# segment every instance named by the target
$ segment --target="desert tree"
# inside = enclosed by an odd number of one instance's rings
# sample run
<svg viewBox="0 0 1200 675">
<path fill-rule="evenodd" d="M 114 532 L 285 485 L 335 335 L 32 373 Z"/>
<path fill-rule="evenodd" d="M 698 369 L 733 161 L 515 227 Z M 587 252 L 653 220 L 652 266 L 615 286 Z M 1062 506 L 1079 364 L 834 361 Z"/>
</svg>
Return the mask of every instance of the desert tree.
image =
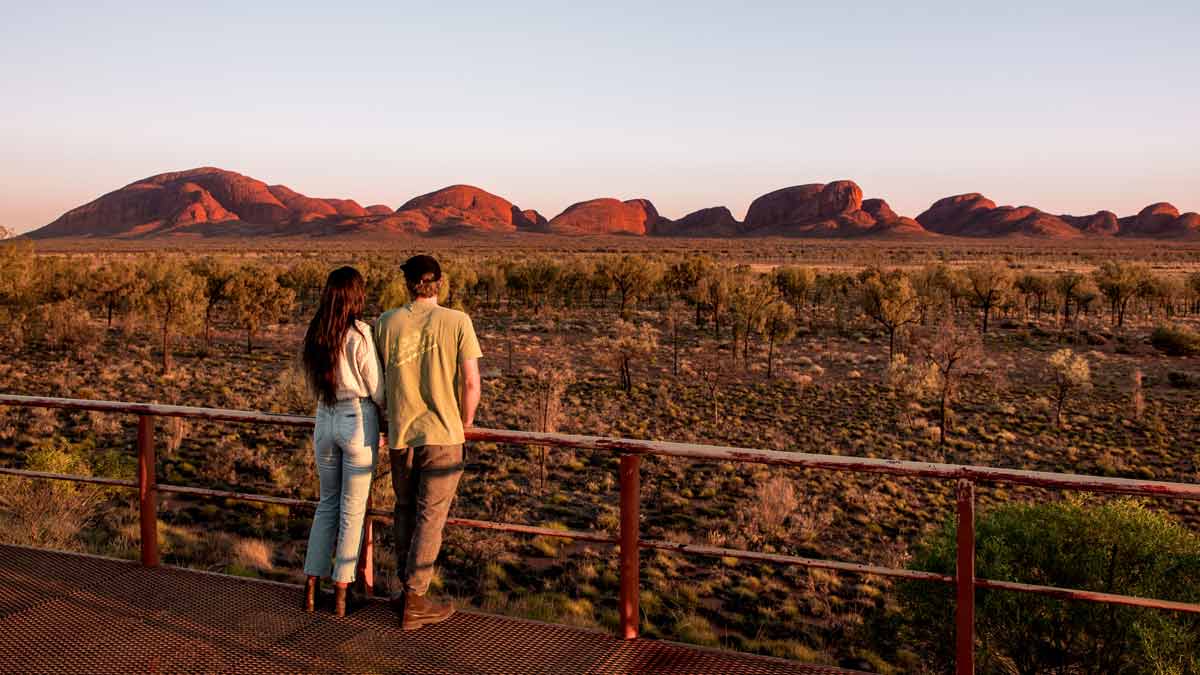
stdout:
<svg viewBox="0 0 1200 675">
<path fill-rule="evenodd" d="M 840 272 L 831 272 L 824 274 L 818 275 L 814 288 L 815 296 L 819 301 L 829 305 L 833 311 L 835 328 L 840 331 L 844 330 L 846 326 L 846 316 L 856 285 L 856 281 L 854 277 L 846 273 Z"/>
<path fill-rule="evenodd" d="M 791 307 L 794 315 L 798 317 L 803 309 L 807 304 L 815 286 L 816 276 L 814 270 L 808 267 L 792 266 L 783 266 L 771 271 L 771 281 L 781 296 Z"/>
<path fill-rule="evenodd" d="M 881 272 L 875 270 L 864 278 L 859 287 L 859 302 L 865 314 L 884 328 L 889 338 L 889 363 L 895 358 L 896 335 L 908 325 L 916 323 L 920 317 L 920 301 L 907 276 L 898 271 Z"/>
<path fill-rule="evenodd" d="M 1082 274 L 1072 271 L 1066 271 L 1054 277 L 1053 287 L 1061 303 L 1062 311 L 1062 322 L 1063 328 L 1072 323 L 1072 316 L 1071 311 L 1076 302 L 1080 290 L 1086 280 Z"/>
<path fill-rule="evenodd" d="M 504 284 L 507 291 L 507 296 L 510 307 L 517 302 L 527 306 L 532 303 L 532 295 L 530 277 L 526 263 L 522 261 L 508 262 L 503 265 L 505 279 Z"/>
<path fill-rule="evenodd" d="M 163 373 L 171 369 L 171 338 L 173 333 L 188 333 L 195 329 L 200 320 L 204 299 L 203 281 L 177 260 L 164 257 L 156 257 L 144 264 L 140 270 L 143 291 L 138 298 L 139 304 L 148 317 L 155 321 L 161 338 Z"/>
<path fill-rule="evenodd" d="M 973 330 L 965 330 L 947 316 L 925 341 L 923 347 L 924 355 L 930 365 L 930 387 L 934 394 L 938 408 L 939 430 L 939 448 L 945 444 L 950 409 L 965 374 L 977 365 L 982 356 L 982 345 L 979 333 Z"/>
<path fill-rule="evenodd" d="M 327 266 L 312 257 L 305 256 L 291 264 L 279 274 L 278 281 L 280 285 L 292 291 L 298 305 L 302 308 L 315 308 L 318 302 L 328 274 Z"/>
<path fill-rule="evenodd" d="M 445 298 L 438 302 L 444 302 L 445 306 L 461 309 L 465 308 L 469 299 L 469 291 L 478 283 L 478 275 L 474 266 L 465 264 L 456 259 L 449 259 L 443 265 L 443 287 Z M 439 297 L 444 293 L 440 292 Z"/>
<path fill-rule="evenodd" d="M 721 353 L 721 349 L 707 349 L 698 346 L 693 352 L 691 357 L 684 362 L 682 369 L 690 378 L 703 386 L 708 395 L 711 408 L 711 421 L 714 427 L 718 425 L 721 417 L 720 394 L 731 368 L 729 361 Z"/>
<path fill-rule="evenodd" d="M 1129 303 L 1135 298 L 1144 280 L 1149 274 L 1148 268 L 1143 265 L 1118 261 L 1104 261 L 1092 275 L 1101 293 L 1109 303 L 1112 323 L 1119 328 L 1123 327 Z"/>
<path fill-rule="evenodd" d="M 403 274 L 393 274 L 380 292 L 379 303 L 381 310 L 385 312 L 392 309 L 403 306 L 411 300 Z"/>
<path fill-rule="evenodd" d="M 751 272 L 743 272 L 734 277 L 729 300 L 732 330 L 732 356 L 737 362 L 739 334 L 741 338 L 743 368 L 748 367 L 750 356 L 750 341 L 753 334 L 761 329 L 766 307 L 778 298 L 777 292 L 768 280 Z"/>
<path fill-rule="evenodd" d="M 233 265 L 226 258 L 211 256 L 206 256 L 191 263 L 190 269 L 204 281 L 204 314 L 203 327 L 205 347 L 211 347 L 211 330 L 216 316 L 216 312 L 221 303 L 227 299 L 227 291 L 228 285 L 235 272 Z"/>
<path fill-rule="evenodd" d="M 506 276 L 502 265 L 494 261 L 487 261 L 476 266 L 477 280 L 477 289 L 484 294 L 485 302 L 489 305 L 498 306 L 506 291 Z"/>
<path fill-rule="evenodd" d="M 531 384 L 533 393 L 532 401 L 534 430 L 545 433 L 557 432 L 563 419 L 563 397 L 567 388 L 574 379 L 574 373 L 568 366 L 552 362 L 548 359 L 541 359 L 534 365 L 526 366 L 522 372 L 527 382 Z M 546 490 L 548 446 L 538 446 L 540 483 L 541 492 Z"/>
<path fill-rule="evenodd" d="M 671 347 L 672 376 L 678 377 L 680 368 L 680 350 L 682 339 L 682 332 L 685 319 L 688 313 L 688 308 L 684 302 L 676 299 L 668 303 L 664 316 L 667 334 Z"/>
<path fill-rule="evenodd" d="M 1023 297 L 1025 313 L 1027 317 L 1032 302 L 1035 321 L 1039 321 L 1042 313 L 1053 290 L 1052 280 L 1045 275 L 1037 273 L 1025 273 L 1016 279 L 1014 286 L 1015 290 Z"/>
<path fill-rule="evenodd" d="M 664 270 L 663 282 L 672 294 L 677 298 L 691 303 L 695 310 L 695 324 L 699 327 L 701 320 L 701 309 L 703 305 L 700 296 L 700 282 L 710 274 L 714 266 L 712 260 L 706 256 L 700 255 L 689 255 L 675 260 L 669 263 Z"/>
<path fill-rule="evenodd" d="M 564 264 L 554 287 L 555 294 L 559 299 L 561 306 L 565 308 L 582 307 L 589 297 L 591 277 L 594 272 L 592 263 L 584 260 L 572 259 Z"/>
<path fill-rule="evenodd" d="M 1190 313 L 1195 314 L 1200 313 L 1200 272 L 1194 272 L 1189 274 L 1186 280 L 1186 284 L 1189 298 L 1189 309 Z"/>
<path fill-rule="evenodd" d="M 614 288 L 612 280 L 605 271 L 602 264 L 596 264 L 593 268 L 591 277 L 589 281 L 589 302 L 594 307 L 605 307 Z"/>
<path fill-rule="evenodd" d="M 1183 277 L 1172 276 L 1168 278 L 1169 304 L 1169 315 L 1173 317 L 1177 314 L 1186 314 L 1189 294 L 1189 290 L 1187 279 Z"/>
<path fill-rule="evenodd" d="M 236 324 L 245 331 L 247 354 L 253 353 L 254 337 L 264 326 L 279 322 L 289 315 L 293 308 L 295 300 L 294 291 L 281 285 L 277 277 L 268 270 L 246 265 L 233 274 L 229 281 L 227 290 L 231 312 Z"/>
<path fill-rule="evenodd" d="M 796 334 L 796 311 L 791 304 L 786 302 L 777 301 L 769 304 L 765 310 L 763 320 L 763 331 L 767 339 L 768 344 L 766 377 L 769 379 L 773 377 L 776 345 L 789 339 Z"/>
<path fill-rule="evenodd" d="M 1161 275 L 1148 274 L 1139 288 L 1139 296 L 1145 303 L 1148 313 L 1152 316 L 1160 312 L 1163 317 L 1169 319 L 1175 315 L 1177 302 L 1186 296 L 1187 290 L 1185 280 Z"/>
<path fill-rule="evenodd" d="M 614 336 L 600 338 L 595 341 L 597 352 L 605 356 L 617 370 L 620 388 L 627 393 L 631 392 L 633 387 L 632 367 L 634 363 L 651 356 L 657 345 L 658 331 L 648 324 L 634 324 L 619 318 L 616 323 Z"/>
<path fill-rule="evenodd" d="M 114 314 L 120 310 L 131 307 L 131 302 L 140 292 L 138 288 L 142 281 L 133 265 L 121 260 L 110 260 L 94 270 L 90 283 L 91 289 L 106 312 L 106 327 L 112 329 Z"/>
<path fill-rule="evenodd" d="M 36 301 L 40 303 L 54 303 L 70 300 L 77 300 L 91 295 L 90 280 L 90 269 L 73 256 L 40 257 L 32 271 L 33 289 L 36 293 Z"/>
<path fill-rule="evenodd" d="M 521 298 L 524 304 L 539 309 L 554 286 L 562 269 L 556 261 L 543 255 L 535 258 L 508 265 L 506 269 L 506 284 L 512 295 Z"/>
<path fill-rule="evenodd" d="M 945 314 L 949 309 L 956 281 L 948 267 L 944 264 L 929 264 L 912 272 L 909 276 L 910 283 L 918 298 L 919 310 L 919 322 L 923 325 L 927 324 L 929 316 L 939 316 Z"/>
<path fill-rule="evenodd" d="M 1068 400 L 1073 394 L 1088 391 L 1091 387 L 1090 367 L 1086 358 L 1073 352 L 1071 349 L 1064 348 L 1056 351 L 1048 357 L 1049 374 L 1052 383 L 1055 408 L 1055 418 L 1057 426 L 1062 427 L 1063 411 Z"/>
<path fill-rule="evenodd" d="M 662 276 L 662 270 L 658 264 L 641 256 L 623 255 L 617 258 L 606 260 L 601 266 L 605 275 L 610 279 L 619 299 L 619 311 L 622 318 L 628 319 L 631 306 L 648 297 Z"/>
<path fill-rule="evenodd" d="M 969 298 L 981 314 L 981 332 L 987 334 L 990 316 L 993 310 L 1004 302 L 1012 287 L 1012 275 L 1006 264 L 999 262 L 991 262 L 969 267 L 964 271 L 965 287 Z"/>
<path fill-rule="evenodd" d="M 1095 282 L 1090 278 L 1085 276 L 1083 282 L 1074 290 L 1074 302 L 1077 312 L 1077 316 L 1090 316 L 1092 308 L 1101 296 L 1101 293 Z"/>
<path fill-rule="evenodd" d="M 729 306 L 731 293 L 733 288 L 733 274 L 728 268 L 721 266 L 714 266 L 706 276 L 701 279 L 698 289 L 698 295 L 699 301 L 711 315 L 714 327 L 714 337 L 719 340 L 721 333 L 721 320 Z"/>
</svg>

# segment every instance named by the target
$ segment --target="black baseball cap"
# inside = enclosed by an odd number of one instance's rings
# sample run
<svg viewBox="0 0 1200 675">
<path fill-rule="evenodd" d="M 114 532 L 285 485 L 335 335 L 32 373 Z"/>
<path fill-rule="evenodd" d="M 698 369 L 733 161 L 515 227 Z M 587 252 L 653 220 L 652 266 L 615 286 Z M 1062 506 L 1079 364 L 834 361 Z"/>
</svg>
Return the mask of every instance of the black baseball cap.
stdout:
<svg viewBox="0 0 1200 675">
<path fill-rule="evenodd" d="M 400 266 L 405 276 L 406 280 L 413 283 L 418 283 L 425 279 L 426 275 L 433 274 L 432 281 L 439 281 L 442 277 L 442 273 L 441 268 L 437 260 L 430 256 L 426 255 L 417 255 L 410 258 Z"/>
</svg>

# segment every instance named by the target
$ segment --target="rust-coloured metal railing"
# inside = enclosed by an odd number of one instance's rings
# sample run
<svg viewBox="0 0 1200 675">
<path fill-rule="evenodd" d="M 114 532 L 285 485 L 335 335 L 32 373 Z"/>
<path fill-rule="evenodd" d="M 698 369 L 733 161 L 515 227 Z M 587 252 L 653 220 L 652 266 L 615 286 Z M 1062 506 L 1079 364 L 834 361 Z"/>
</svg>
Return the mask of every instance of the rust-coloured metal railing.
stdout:
<svg viewBox="0 0 1200 675">
<path fill-rule="evenodd" d="M 1062 599 L 1124 605 L 1200 614 L 1200 604 L 977 578 L 975 574 L 975 484 L 990 483 L 1200 501 L 1200 485 L 952 464 L 799 453 L 666 442 L 474 428 L 467 431 L 468 440 L 602 451 L 619 455 L 620 530 L 617 538 L 601 532 L 560 530 L 522 524 L 450 518 L 451 525 L 614 545 L 618 546 L 620 581 L 619 606 L 620 630 L 625 639 L 638 636 L 639 550 L 643 548 L 714 557 L 725 557 L 896 578 L 953 584 L 956 589 L 956 672 L 974 673 L 975 590 L 981 588 L 1038 594 Z M 957 571 L 953 576 L 928 572 L 640 538 L 639 521 L 639 467 L 642 454 L 686 458 L 701 461 L 728 461 L 844 472 L 898 475 L 956 482 L 957 524 Z M 154 418 L 171 417 L 295 427 L 312 427 L 313 417 L 171 405 L 0 395 L 0 405 L 84 410 L 138 415 L 138 479 L 134 481 L 88 476 L 69 475 L 0 467 L 0 473 L 36 479 L 64 480 L 137 489 L 139 498 L 142 564 L 158 566 L 157 493 L 187 494 L 313 508 L 314 501 L 157 483 L 155 473 Z M 366 536 L 359 575 L 369 591 L 373 585 L 372 537 Z M 368 508 L 370 517 L 390 518 L 391 512 Z"/>
</svg>

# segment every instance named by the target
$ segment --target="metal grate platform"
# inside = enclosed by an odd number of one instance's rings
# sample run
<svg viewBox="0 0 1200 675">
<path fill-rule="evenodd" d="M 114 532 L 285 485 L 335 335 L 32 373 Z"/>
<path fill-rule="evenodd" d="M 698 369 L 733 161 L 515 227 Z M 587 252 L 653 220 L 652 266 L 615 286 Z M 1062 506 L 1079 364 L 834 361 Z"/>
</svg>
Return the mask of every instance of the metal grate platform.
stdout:
<svg viewBox="0 0 1200 675">
<path fill-rule="evenodd" d="M 299 610 L 300 591 L 297 587 L 170 568 L 148 569 L 130 562 L 0 545 L 0 673 L 176 674 L 261 673 L 396 673 L 424 675 L 663 673 L 671 675 L 732 674 L 759 675 L 845 673 L 849 671 L 649 640 L 625 641 L 604 633 L 471 612 L 460 612 L 443 624 L 405 633 L 386 604 L 378 601 L 340 620 L 327 613 L 306 614 Z"/>
</svg>

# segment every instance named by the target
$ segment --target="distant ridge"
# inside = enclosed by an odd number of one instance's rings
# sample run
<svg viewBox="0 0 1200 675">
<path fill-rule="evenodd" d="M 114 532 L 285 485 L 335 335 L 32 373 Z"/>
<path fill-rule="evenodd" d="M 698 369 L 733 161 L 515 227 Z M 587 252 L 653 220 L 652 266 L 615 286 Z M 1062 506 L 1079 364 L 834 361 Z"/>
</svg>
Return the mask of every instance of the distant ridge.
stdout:
<svg viewBox="0 0 1200 675">
<path fill-rule="evenodd" d="M 1165 201 L 1147 206 L 1137 214 L 1121 217 L 1106 210 L 1083 216 L 1049 214 L 1030 206 L 999 206 L 978 192 L 941 198 L 914 219 L 897 215 L 882 198 L 863 199 L 861 187 L 849 180 L 798 185 L 771 191 L 754 200 L 741 222 L 723 205 L 701 209 L 674 221 L 661 215 L 649 199 L 622 200 L 606 197 L 576 203 L 550 219 L 482 189 L 459 184 L 413 198 L 395 210 L 385 205 L 363 206 L 351 199 L 309 197 L 282 185 L 272 185 L 238 173 L 210 166 L 144 178 L 71 210 L 49 224 L 26 235 L 31 238 L 139 238 L 169 236 L 430 236 L 475 233 L 491 235 L 612 235 L 667 237 L 750 237 L 773 236 L 842 238 L 980 237 L 1032 237 L 1050 239 L 1129 237 L 1173 239 L 1200 238 L 1200 213 L 1182 213 Z"/>
</svg>

